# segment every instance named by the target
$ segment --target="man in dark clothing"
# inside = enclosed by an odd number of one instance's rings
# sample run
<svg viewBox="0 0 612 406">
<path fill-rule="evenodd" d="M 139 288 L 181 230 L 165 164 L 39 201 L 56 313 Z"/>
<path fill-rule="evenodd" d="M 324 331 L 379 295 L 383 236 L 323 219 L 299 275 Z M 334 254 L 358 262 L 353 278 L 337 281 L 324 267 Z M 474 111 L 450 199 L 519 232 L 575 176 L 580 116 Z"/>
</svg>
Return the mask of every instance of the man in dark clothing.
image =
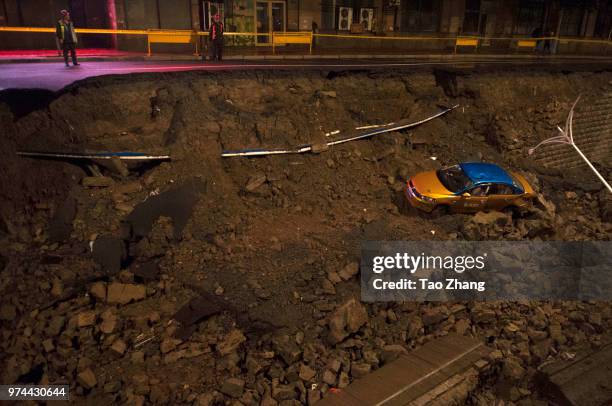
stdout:
<svg viewBox="0 0 612 406">
<path fill-rule="evenodd" d="M 536 27 L 532 32 L 531 37 L 535 39 L 536 39 L 536 48 L 535 46 L 536 51 L 540 52 L 542 49 L 542 40 L 538 39 L 539 38 L 542 36 L 542 31 L 540 27 Z"/>
<path fill-rule="evenodd" d="M 544 42 L 543 52 L 546 53 L 551 54 L 553 53 L 551 49 L 551 41 L 550 37 L 554 37 L 554 32 L 550 31 L 547 34 L 548 40 L 547 38 Z"/>
<path fill-rule="evenodd" d="M 78 66 L 76 54 L 76 50 L 77 38 L 74 26 L 70 18 L 70 13 L 66 10 L 62 10 L 61 12 L 62 18 L 57 22 L 56 34 L 63 51 L 64 60 L 67 67 L 69 66 L 68 59 L 68 54 L 70 51 L 71 58 L 74 66 Z"/>
<path fill-rule="evenodd" d="M 220 20 L 220 15 L 216 14 L 209 30 L 209 42 L 211 49 L 211 61 L 222 61 L 223 45 L 223 38 L 224 28 L 223 24 Z"/>
</svg>

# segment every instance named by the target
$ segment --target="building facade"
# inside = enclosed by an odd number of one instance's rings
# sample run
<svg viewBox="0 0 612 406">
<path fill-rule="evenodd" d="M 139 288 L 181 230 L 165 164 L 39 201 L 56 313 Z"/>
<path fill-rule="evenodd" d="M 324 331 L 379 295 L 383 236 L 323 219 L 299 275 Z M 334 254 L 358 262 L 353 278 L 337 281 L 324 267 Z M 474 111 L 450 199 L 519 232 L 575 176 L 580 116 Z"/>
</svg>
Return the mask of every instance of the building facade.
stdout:
<svg viewBox="0 0 612 406">
<path fill-rule="evenodd" d="M 609 38 L 612 34 L 612 0 L 341 0 L 85 0 L 0 0 L 0 26 L 53 26 L 62 8 L 70 10 L 77 27 L 90 28 L 207 30 L 212 16 L 218 12 L 222 15 L 227 31 L 268 34 L 274 31 L 309 31 L 332 34 L 387 36 L 391 35 L 452 37 L 458 35 L 478 35 L 492 37 L 531 36 L 538 33 L 563 37 L 586 37 Z M 84 46 L 142 50 L 142 38 L 119 36 L 88 35 L 84 40 Z M 33 34 L 1 34 L 10 40 L 2 41 L 5 48 L 20 48 L 53 47 L 53 40 Z M 266 34 L 254 37 L 232 37 L 228 45 L 248 45 L 267 46 L 270 41 Z M 320 41 L 320 46 L 334 46 L 334 40 Z M 341 44 L 351 44 L 344 39 Z"/>
</svg>

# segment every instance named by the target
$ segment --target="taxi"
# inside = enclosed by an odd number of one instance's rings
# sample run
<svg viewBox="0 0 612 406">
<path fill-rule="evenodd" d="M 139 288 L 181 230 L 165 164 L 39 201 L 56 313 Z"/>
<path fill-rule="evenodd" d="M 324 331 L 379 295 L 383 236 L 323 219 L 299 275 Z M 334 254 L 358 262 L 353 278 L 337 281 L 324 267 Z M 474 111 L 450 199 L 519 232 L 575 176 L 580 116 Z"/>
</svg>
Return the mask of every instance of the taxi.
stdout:
<svg viewBox="0 0 612 406">
<path fill-rule="evenodd" d="M 536 194 L 525 178 L 517 173 L 507 171 L 494 163 L 472 162 L 466 162 L 442 169 L 419 173 L 408 179 L 405 191 L 405 195 L 412 206 L 425 212 L 442 214 L 449 211 L 458 212 L 472 212 L 492 210 L 501 210 L 511 207 L 524 207 L 529 204 Z"/>
</svg>

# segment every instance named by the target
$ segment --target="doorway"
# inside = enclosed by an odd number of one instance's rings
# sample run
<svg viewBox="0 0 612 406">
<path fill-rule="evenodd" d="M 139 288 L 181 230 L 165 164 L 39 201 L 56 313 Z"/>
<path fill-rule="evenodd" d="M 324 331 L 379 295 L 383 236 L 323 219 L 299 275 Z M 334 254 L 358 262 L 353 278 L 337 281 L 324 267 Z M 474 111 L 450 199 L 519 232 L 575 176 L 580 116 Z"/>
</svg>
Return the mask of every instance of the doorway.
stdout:
<svg viewBox="0 0 612 406">
<path fill-rule="evenodd" d="M 273 32 L 286 31 L 286 6 L 284 1 L 256 1 L 256 30 L 257 34 L 270 34 Z M 258 36 L 256 38 L 256 45 L 271 45 L 271 36 Z"/>
<path fill-rule="evenodd" d="M 208 31 L 212 23 L 213 19 L 216 14 L 220 14 L 221 21 L 225 23 L 224 4 L 223 2 L 212 1 L 204 0 L 200 0 L 200 11 L 199 15 L 200 21 L 200 29 L 204 31 Z"/>
</svg>

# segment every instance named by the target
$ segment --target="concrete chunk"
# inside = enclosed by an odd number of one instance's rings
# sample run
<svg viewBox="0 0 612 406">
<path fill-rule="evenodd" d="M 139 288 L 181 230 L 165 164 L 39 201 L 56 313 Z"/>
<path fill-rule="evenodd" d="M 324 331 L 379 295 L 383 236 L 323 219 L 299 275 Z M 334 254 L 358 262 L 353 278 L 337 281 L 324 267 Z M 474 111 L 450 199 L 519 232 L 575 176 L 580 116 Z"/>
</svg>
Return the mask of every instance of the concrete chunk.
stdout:
<svg viewBox="0 0 612 406">
<path fill-rule="evenodd" d="M 243 394 L 245 382 L 243 380 L 236 378 L 230 378 L 225 381 L 220 390 L 224 394 L 233 398 L 239 398 Z"/>
<path fill-rule="evenodd" d="M 93 371 L 89 368 L 88 368 L 78 374 L 77 379 L 78 383 L 82 386 L 87 389 L 91 389 L 97 385 L 97 379 Z"/>
<path fill-rule="evenodd" d="M 97 187 L 101 188 L 108 187 L 112 186 L 114 183 L 113 179 L 108 177 L 101 176 L 97 176 L 95 177 L 86 177 L 82 179 L 82 185 L 85 187 Z"/>
<path fill-rule="evenodd" d="M 116 283 L 112 283 L 108 286 L 107 297 L 107 302 L 113 304 L 126 304 L 134 301 L 143 300 L 146 296 L 146 289 L 144 285 L 128 284 Z"/>
</svg>

